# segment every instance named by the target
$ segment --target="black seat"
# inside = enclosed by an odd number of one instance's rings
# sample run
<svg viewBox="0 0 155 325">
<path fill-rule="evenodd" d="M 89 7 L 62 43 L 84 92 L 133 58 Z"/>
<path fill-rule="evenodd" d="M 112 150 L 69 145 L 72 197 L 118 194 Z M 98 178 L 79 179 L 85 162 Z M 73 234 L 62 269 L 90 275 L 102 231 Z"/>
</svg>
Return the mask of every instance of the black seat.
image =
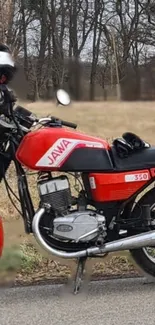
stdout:
<svg viewBox="0 0 155 325">
<path fill-rule="evenodd" d="M 143 169 L 150 168 L 155 168 L 155 146 L 144 148 L 135 152 L 134 152 L 126 157 L 122 158 L 119 156 L 115 146 L 112 146 L 111 151 L 114 165 L 115 165 L 116 170 L 123 171 L 127 171 Z"/>
</svg>

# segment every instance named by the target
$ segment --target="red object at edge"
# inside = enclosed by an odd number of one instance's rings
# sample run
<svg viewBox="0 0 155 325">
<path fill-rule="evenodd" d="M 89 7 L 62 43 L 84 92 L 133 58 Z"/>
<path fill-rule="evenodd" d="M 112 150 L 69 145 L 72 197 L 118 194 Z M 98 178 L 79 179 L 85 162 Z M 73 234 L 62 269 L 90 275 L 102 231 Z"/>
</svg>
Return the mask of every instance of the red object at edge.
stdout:
<svg viewBox="0 0 155 325">
<path fill-rule="evenodd" d="M 4 242 L 4 231 L 3 226 L 2 219 L 0 216 L 0 257 L 2 255 Z"/>
</svg>

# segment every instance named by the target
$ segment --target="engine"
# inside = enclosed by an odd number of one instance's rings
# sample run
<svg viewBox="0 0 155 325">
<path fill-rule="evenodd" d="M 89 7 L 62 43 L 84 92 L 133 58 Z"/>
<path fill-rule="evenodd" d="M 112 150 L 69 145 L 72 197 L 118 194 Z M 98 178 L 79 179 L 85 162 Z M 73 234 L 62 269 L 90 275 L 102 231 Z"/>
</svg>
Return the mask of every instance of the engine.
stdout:
<svg viewBox="0 0 155 325">
<path fill-rule="evenodd" d="M 78 242 L 83 241 L 81 242 L 91 241 L 95 239 L 99 236 L 99 234 L 103 236 L 103 233 L 105 236 L 105 217 L 94 213 L 94 211 L 87 210 L 83 212 L 74 212 L 69 215 L 69 216 L 62 218 L 64 217 L 55 218 L 54 221 L 54 230 L 53 232 L 54 236 L 60 238 L 64 240 L 71 240 L 75 242 Z"/>
<path fill-rule="evenodd" d="M 56 215 L 65 215 L 70 207 L 72 203 L 72 199 L 69 181 L 67 177 L 63 175 L 62 176 L 51 178 L 47 178 L 39 180 L 38 184 L 39 194 L 40 195 L 41 203 L 48 204 L 49 204 Z"/>
<path fill-rule="evenodd" d="M 49 179 L 40 180 L 38 183 L 39 192 L 41 201 L 41 203 L 48 204 L 54 212 L 55 216 L 53 220 L 53 227 L 52 236 L 60 240 L 70 241 L 77 242 L 84 242 L 93 241 L 106 236 L 106 221 L 104 216 L 95 212 L 96 211 L 90 210 L 79 211 L 77 210 L 71 211 L 72 199 L 70 186 L 69 181 L 67 177 L 63 175 L 63 176 L 53 178 Z"/>
</svg>

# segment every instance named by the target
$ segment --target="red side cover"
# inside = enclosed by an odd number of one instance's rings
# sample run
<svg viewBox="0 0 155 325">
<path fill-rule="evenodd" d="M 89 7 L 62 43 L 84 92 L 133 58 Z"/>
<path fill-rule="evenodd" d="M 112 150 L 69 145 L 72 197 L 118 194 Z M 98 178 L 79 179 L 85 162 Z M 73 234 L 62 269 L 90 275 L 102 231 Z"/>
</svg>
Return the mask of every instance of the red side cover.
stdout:
<svg viewBox="0 0 155 325">
<path fill-rule="evenodd" d="M 0 257 L 2 255 L 4 242 L 4 233 L 2 221 L 2 218 L 0 218 Z"/>
<path fill-rule="evenodd" d="M 124 172 L 107 174 L 101 173 L 93 173 L 89 175 L 89 181 L 91 189 L 92 195 L 93 200 L 99 202 L 113 201 L 122 200 L 128 199 L 130 197 L 139 190 L 149 181 L 151 177 L 150 172 L 149 170 L 139 170 L 141 171 Z"/>
</svg>

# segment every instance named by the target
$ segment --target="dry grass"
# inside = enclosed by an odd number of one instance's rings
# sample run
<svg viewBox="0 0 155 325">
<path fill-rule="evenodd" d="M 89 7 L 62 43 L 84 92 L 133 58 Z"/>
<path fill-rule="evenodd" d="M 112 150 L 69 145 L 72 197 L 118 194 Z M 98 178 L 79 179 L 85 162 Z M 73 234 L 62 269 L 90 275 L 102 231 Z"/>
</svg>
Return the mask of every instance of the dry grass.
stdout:
<svg viewBox="0 0 155 325">
<path fill-rule="evenodd" d="M 92 104 L 88 102 L 74 103 L 68 107 L 57 107 L 52 103 L 47 103 L 43 103 L 33 104 L 26 105 L 40 116 L 46 116 L 46 114 L 54 115 L 66 120 L 72 121 L 78 124 L 78 130 L 85 132 L 92 135 L 99 136 L 110 139 L 113 137 L 119 136 L 125 131 L 129 130 L 138 134 L 143 137 L 148 141 L 152 142 L 154 138 L 155 122 L 155 106 L 154 102 L 127 102 L 129 103 L 124 102 L 120 103 L 116 102 L 97 102 Z"/>
</svg>

